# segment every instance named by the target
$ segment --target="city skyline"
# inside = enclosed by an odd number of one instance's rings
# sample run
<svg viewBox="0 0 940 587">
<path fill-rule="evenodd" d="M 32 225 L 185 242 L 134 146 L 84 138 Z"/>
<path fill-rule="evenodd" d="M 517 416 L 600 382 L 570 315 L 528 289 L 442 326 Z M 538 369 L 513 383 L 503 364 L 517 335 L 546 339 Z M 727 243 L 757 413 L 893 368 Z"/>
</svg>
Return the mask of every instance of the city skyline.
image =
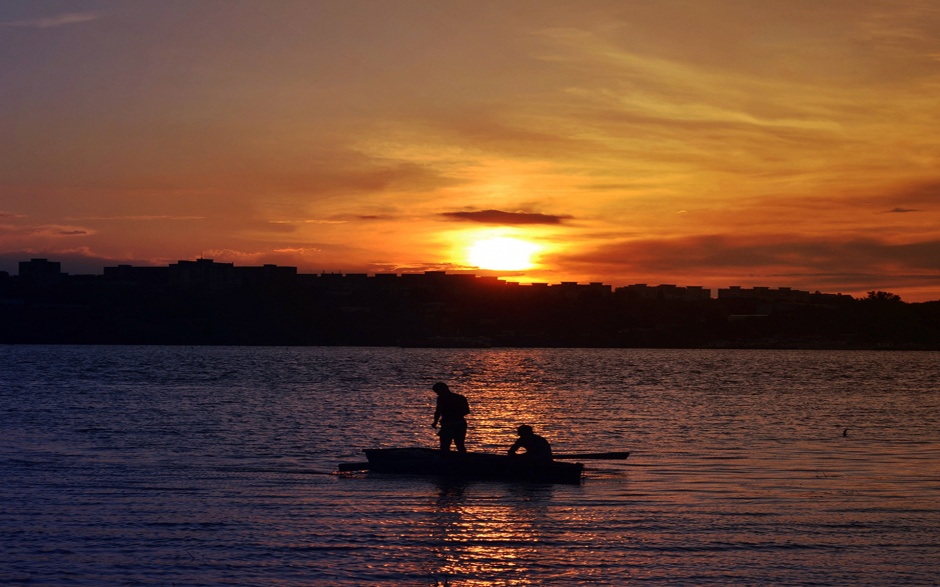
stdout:
<svg viewBox="0 0 940 587">
<path fill-rule="evenodd" d="M 32 258 L 57 259 L 68 273 L 100 273 L 105 266 L 166 264 L 201 257 L 243 265 L 277 264 L 308 273 L 472 272 L 525 283 L 694 284 L 713 290 L 728 287 L 786 287 L 864 297 L 867 291 L 889 291 L 909 302 L 940 300 L 940 123 L 935 97 L 940 89 L 940 8 L 928 0 L 756 3 L 733 0 L 614 1 L 486 3 L 458 1 L 219 3 L 100 2 L 7 2 L 0 8 L 0 269 L 15 275 L 17 262 Z"/>
<path fill-rule="evenodd" d="M 760 348 L 937 350 L 940 302 L 906 303 L 891 292 L 873 292 L 861 299 L 843 294 L 785 288 L 719 288 L 716 292 L 697 286 L 635 284 L 616 288 L 600 282 L 522 283 L 501 281 L 496 277 L 434 271 L 405 274 L 305 274 L 288 265 L 239 266 L 206 259 L 184 260 L 162 267 L 121 265 L 106 268 L 102 275 L 68 275 L 55 260 L 35 259 L 21 262 L 18 277 L 0 275 L 0 320 L 5 325 L 0 340 L 6 344 L 170 344 L 326 346 L 384 346 L 450 348 L 518 347 L 649 348 Z"/>
<path fill-rule="evenodd" d="M 775 287 L 758 285 L 749 288 L 738 285 L 729 285 L 713 289 L 699 285 L 679 283 L 634 283 L 618 286 L 602 282 L 521 282 L 470 272 L 451 273 L 431 270 L 411 273 L 369 273 L 337 272 L 303 273 L 294 266 L 270 264 L 261 266 L 239 265 L 202 258 L 178 261 L 162 266 L 151 265 L 139 266 L 125 264 L 104 267 L 102 271 L 90 274 L 74 274 L 63 270 L 61 262 L 52 259 L 35 258 L 18 262 L 18 272 L 6 274 L 48 285 L 56 283 L 58 278 L 103 278 L 118 282 L 126 280 L 154 284 L 209 282 L 213 281 L 230 286 L 239 286 L 242 275 L 253 281 L 266 280 L 283 284 L 305 278 L 347 278 L 423 278 L 431 283 L 442 283 L 437 279 L 458 280 L 464 285 L 474 282 L 514 286 L 575 287 L 582 290 L 614 292 L 628 292 L 634 298 L 666 299 L 692 301 L 722 298 L 759 297 L 781 301 L 807 301 L 811 295 L 816 299 L 853 299 L 847 294 L 814 290 L 801 290 L 786 286 Z M 892 292 L 871 291 L 865 297 L 886 296 Z"/>
</svg>

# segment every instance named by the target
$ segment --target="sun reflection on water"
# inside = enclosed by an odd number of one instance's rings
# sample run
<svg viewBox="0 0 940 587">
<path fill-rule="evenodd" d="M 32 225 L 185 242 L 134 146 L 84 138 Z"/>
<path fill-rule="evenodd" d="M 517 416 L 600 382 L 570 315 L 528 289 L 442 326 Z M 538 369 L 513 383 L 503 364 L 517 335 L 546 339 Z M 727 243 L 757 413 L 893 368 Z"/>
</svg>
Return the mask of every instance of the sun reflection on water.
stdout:
<svg viewBox="0 0 940 587">
<path fill-rule="evenodd" d="M 429 545 L 437 565 L 430 574 L 442 584 L 449 578 L 460 577 L 459 585 L 492 585 L 492 580 L 477 582 L 468 577 L 502 577 L 505 585 L 530 585 L 535 583 L 528 578 L 532 567 L 549 563 L 543 559 L 547 546 L 554 539 L 545 533 L 546 528 L 554 527 L 550 507 L 553 494 L 553 486 L 516 487 L 493 483 L 487 495 L 479 495 L 481 485 L 473 485 L 473 495 L 468 495 L 468 485 L 462 484 L 440 483 L 435 501 L 430 509 Z"/>
</svg>

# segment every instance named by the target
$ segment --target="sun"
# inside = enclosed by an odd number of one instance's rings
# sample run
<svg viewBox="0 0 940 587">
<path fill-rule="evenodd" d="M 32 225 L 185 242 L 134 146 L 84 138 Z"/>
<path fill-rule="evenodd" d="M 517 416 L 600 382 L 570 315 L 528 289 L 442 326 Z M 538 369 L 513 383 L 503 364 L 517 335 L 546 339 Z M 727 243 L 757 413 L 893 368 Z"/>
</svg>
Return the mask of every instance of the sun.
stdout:
<svg viewBox="0 0 940 587">
<path fill-rule="evenodd" d="M 540 248 L 539 246 L 527 241 L 509 237 L 492 237 L 475 241 L 467 250 L 467 256 L 469 263 L 480 269 L 493 270 L 524 270 L 533 267 L 532 257 Z"/>
</svg>

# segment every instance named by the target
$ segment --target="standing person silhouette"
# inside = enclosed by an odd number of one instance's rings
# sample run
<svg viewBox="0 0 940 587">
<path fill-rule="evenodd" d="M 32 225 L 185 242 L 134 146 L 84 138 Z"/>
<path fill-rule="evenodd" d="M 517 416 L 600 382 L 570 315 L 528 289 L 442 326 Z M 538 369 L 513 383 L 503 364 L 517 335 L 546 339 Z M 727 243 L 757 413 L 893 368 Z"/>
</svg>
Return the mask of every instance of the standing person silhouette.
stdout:
<svg viewBox="0 0 940 587">
<path fill-rule="evenodd" d="M 465 442 L 467 430 L 467 424 L 465 417 L 470 411 L 468 401 L 463 395 L 452 392 L 446 383 L 438 382 L 433 385 L 432 389 L 437 395 L 436 407 L 432 427 L 436 428 L 439 421 L 441 425 L 439 433 L 441 452 L 446 453 L 450 452 L 450 443 L 454 443 L 459 453 L 466 453 Z"/>
</svg>

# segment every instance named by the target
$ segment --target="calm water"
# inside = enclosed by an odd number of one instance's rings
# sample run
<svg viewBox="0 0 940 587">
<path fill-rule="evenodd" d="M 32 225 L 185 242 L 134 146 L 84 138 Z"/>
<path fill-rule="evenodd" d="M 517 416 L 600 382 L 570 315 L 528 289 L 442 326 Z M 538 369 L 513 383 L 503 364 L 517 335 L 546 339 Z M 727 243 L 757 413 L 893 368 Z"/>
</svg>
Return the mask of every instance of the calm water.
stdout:
<svg viewBox="0 0 940 587">
<path fill-rule="evenodd" d="M 581 585 L 588 581 L 609 585 L 940 585 L 940 353 L 904 352 L 593 350 L 461 350 L 306 348 L 0 346 L 0 583 L 18 585 Z M 446 380 L 472 402 L 471 450 L 505 450 L 518 423 L 530 423 L 560 450 L 632 450 L 626 462 L 592 462 L 582 486 L 526 486 L 498 483 L 445 484 L 432 480 L 361 474 L 329 475 L 338 462 L 362 460 L 361 448 L 433 444 L 431 382 Z"/>
</svg>

